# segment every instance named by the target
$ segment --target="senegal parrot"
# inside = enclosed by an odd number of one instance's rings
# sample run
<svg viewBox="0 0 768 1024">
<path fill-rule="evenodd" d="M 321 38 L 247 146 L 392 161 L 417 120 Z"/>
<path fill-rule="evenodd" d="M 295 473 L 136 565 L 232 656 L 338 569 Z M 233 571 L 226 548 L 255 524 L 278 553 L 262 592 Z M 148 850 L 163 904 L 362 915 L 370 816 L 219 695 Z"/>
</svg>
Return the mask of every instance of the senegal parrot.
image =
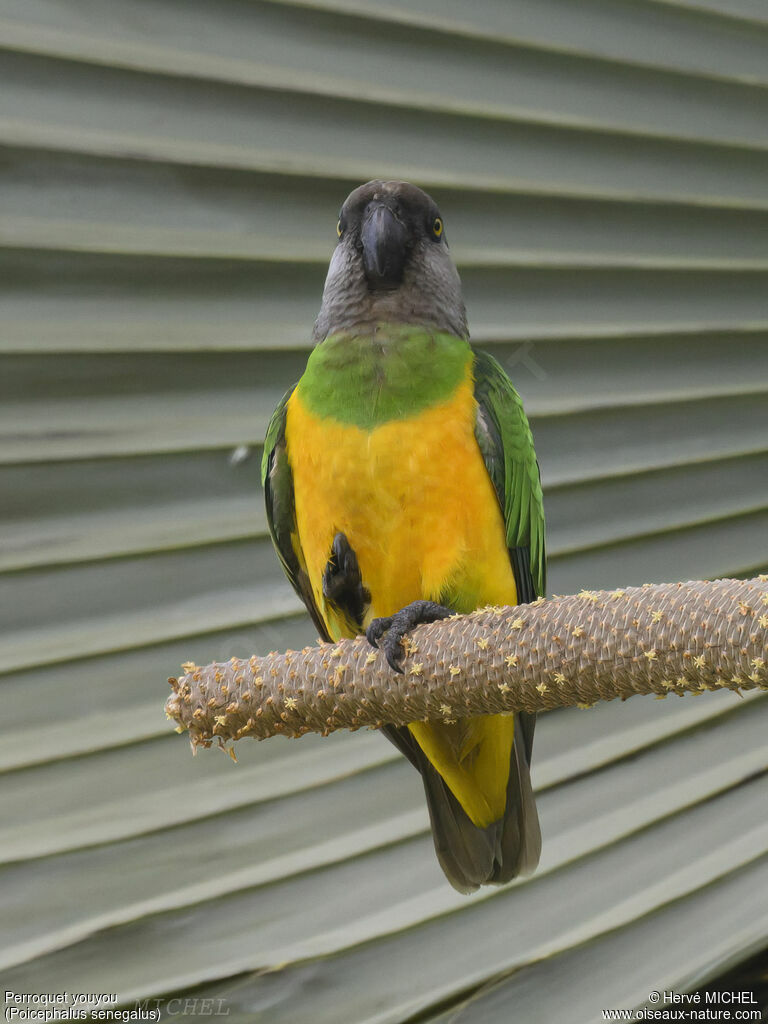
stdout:
<svg viewBox="0 0 768 1024">
<path fill-rule="evenodd" d="M 329 266 L 307 369 L 273 413 L 265 444 L 262 474 L 270 532 L 283 568 L 324 640 L 364 634 L 398 672 L 401 668 L 404 636 L 416 625 L 489 605 L 528 603 L 545 593 L 545 536 L 540 477 L 530 429 L 519 397 L 497 360 L 470 347 L 460 280 L 448 248 L 443 220 L 435 202 L 419 188 L 404 182 L 374 180 L 354 190 L 343 204 L 337 226 L 338 241 Z M 422 775 L 438 860 L 453 887 L 464 893 L 486 883 L 502 884 L 537 867 L 541 838 L 529 771 L 536 716 L 520 713 L 461 718 L 452 723 L 415 722 L 405 727 L 384 726 L 383 731 Z"/>
</svg>

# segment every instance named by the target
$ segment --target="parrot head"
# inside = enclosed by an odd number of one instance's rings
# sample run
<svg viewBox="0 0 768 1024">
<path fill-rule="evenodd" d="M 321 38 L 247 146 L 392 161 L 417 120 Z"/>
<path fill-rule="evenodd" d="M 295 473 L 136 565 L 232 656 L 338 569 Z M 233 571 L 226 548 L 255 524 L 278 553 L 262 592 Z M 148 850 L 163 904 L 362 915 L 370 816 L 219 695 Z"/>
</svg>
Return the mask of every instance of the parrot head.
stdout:
<svg viewBox="0 0 768 1024">
<path fill-rule="evenodd" d="M 316 342 L 339 331 L 388 323 L 409 323 L 448 332 L 466 339 L 468 332 L 460 279 L 447 245 L 443 221 L 435 202 L 424 191 L 407 182 L 374 180 L 355 189 L 342 205 L 337 226 L 338 242 L 330 263 L 324 289 L 321 309 L 315 325 L 314 335 Z"/>
</svg>

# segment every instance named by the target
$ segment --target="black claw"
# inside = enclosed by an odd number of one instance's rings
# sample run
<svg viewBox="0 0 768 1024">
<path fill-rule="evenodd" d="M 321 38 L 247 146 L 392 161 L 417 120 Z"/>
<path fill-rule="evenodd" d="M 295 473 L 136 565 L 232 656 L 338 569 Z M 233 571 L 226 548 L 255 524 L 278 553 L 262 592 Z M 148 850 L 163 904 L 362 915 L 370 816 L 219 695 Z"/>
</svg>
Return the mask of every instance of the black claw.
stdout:
<svg viewBox="0 0 768 1024">
<path fill-rule="evenodd" d="M 384 648 L 385 657 L 391 669 L 398 674 L 405 674 L 402 667 L 403 651 L 398 639 L 397 646 L 386 644 Z"/>
<path fill-rule="evenodd" d="M 374 619 L 369 625 L 366 630 L 366 637 L 369 643 L 375 648 L 379 649 L 379 642 L 391 627 L 395 617 L 383 617 Z"/>
<path fill-rule="evenodd" d="M 366 631 L 366 638 L 371 645 L 383 651 L 390 666 L 397 673 L 404 674 L 401 666 L 404 655 L 402 640 L 406 634 L 419 625 L 433 622 L 450 616 L 454 613 L 449 609 L 432 601 L 416 601 L 404 607 L 393 616 L 373 619 Z"/>
</svg>

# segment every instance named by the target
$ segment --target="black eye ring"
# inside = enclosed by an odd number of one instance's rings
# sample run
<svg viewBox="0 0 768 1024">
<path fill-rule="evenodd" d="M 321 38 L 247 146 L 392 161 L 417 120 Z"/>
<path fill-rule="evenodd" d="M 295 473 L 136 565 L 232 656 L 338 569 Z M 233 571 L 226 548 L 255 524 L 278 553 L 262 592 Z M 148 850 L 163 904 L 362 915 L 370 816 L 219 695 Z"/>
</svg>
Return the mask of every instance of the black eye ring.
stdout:
<svg viewBox="0 0 768 1024">
<path fill-rule="evenodd" d="M 438 215 L 434 220 L 432 224 L 432 232 L 434 237 L 438 239 L 442 236 L 444 228 L 442 219 Z"/>
</svg>

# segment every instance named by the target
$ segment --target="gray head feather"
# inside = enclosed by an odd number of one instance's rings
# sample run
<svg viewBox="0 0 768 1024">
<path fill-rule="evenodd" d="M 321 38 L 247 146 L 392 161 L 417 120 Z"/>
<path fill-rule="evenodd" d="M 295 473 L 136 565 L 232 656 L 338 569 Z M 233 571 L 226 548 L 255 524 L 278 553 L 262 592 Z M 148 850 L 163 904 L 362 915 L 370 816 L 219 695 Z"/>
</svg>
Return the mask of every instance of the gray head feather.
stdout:
<svg viewBox="0 0 768 1024">
<path fill-rule="evenodd" d="M 341 330 L 366 329 L 381 323 L 410 323 L 467 338 L 468 330 L 460 279 L 448 248 L 440 214 L 434 201 L 422 190 L 406 182 L 374 180 L 354 190 L 343 204 L 339 221 L 340 237 L 328 269 L 321 307 L 314 329 L 314 339 L 318 342 Z"/>
</svg>

